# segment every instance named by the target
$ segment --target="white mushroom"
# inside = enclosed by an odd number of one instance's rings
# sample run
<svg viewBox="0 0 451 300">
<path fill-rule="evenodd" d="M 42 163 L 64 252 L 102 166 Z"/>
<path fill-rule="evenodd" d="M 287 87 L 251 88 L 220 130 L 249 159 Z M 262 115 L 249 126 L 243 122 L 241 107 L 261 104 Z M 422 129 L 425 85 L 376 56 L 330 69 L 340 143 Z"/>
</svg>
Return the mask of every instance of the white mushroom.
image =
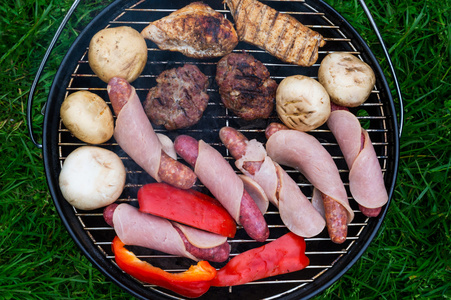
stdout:
<svg viewBox="0 0 451 300">
<path fill-rule="evenodd" d="M 117 76 L 125 79 L 130 82 L 134 81 L 142 72 L 147 62 L 147 45 L 143 36 L 136 30 L 128 26 L 120 26 L 116 27 L 103 29 L 96 33 L 92 38 L 89 45 L 88 60 L 90 67 L 99 78 L 105 82 L 107 82 L 112 78 Z"/>
<path fill-rule="evenodd" d="M 88 91 L 78 91 L 71 94 L 64 100 L 60 109 L 60 115 L 63 123 L 74 136 L 87 143 L 96 144 L 100 144 L 107 141 L 112 137 L 114 130 L 114 122 L 111 110 L 102 98 L 96 94 Z"/>
<path fill-rule="evenodd" d="M 106 206 L 116 201 L 122 193 L 125 184 L 126 176 L 125 168 L 120 158 L 113 152 L 103 148 L 92 146 L 83 146 L 78 148 L 69 154 L 64 162 L 59 178 L 59 185 L 63 196 L 70 204 L 79 209 L 86 210 L 92 210 Z"/>
<path fill-rule="evenodd" d="M 318 73 L 318 80 L 325 88 L 329 94 L 332 102 L 339 105 L 349 107 L 357 107 L 367 100 L 375 84 L 375 75 L 370 66 L 352 54 L 346 53 L 330 53 L 322 61 Z"/>
<path fill-rule="evenodd" d="M 324 124 L 327 120 L 331 111 L 329 95 L 323 86 L 316 80 L 306 76 L 300 75 L 293 75 L 282 80 L 278 87 L 276 94 L 276 109 L 279 116 L 283 123 L 290 128 L 302 131 L 307 131 L 312 130 Z"/>
</svg>

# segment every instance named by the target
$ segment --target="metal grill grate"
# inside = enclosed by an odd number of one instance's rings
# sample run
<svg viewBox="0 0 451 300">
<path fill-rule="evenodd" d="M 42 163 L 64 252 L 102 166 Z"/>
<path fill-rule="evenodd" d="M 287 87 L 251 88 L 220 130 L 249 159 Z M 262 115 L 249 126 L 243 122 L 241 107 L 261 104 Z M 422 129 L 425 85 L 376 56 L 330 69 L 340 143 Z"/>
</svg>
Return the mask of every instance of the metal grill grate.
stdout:
<svg viewBox="0 0 451 300">
<path fill-rule="evenodd" d="M 272 299 L 281 297 L 302 288 L 316 280 L 338 263 L 342 257 L 348 254 L 372 220 L 363 215 L 350 195 L 348 185 L 348 170 L 337 144 L 328 129 L 324 126 L 311 132 L 331 154 L 338 167 L 348 193 L 351 206 L 354 210 L 355 218 L 349 226 L 347 241 L 339 246 L 331 242 L 326 230 L 317 237 L 306 239 L 307 247 L 306 253 L 310 260 L 310 265 L 302 271 L 253 282 L 243 286 L 228 288 L 211 288 L 216 296 L 227 298 L 236 293 L 243 295 L 250 299 Z M 220 100 L 217 87 L 214 80 L 216 59 L 202 61 L 188 58 L 176 52 L 160 51 L 153 43 L 148 41 L 148 62 L 141 76 L 132 84 L 136 89 L 140 99 L 144 100 L 150 88 L 156 84 L 155 79 L 163 70 L 189 63 L 197 65 L 201 71 L 209 77 L 210 85 L 208 90 L 210 101 L 201 121 L 193 127 L 168 133 L 163 127 L 154 127 L 156 132 L 166 133 L 172 139 L 179 134 L 187 134 L 206 141 L 215 147 L 233 164 L 233 159 L 219 140 L 218 133 L 223 126 L 230 126 L 239 129 L 250 139 L 254 138 L 265 143 L 264 130 L 269 122 L 278 121 L 275 112 L 269 119 L 252 122 L 243 121 L 225 109 Z M 319 59 L 315 65 L 308 68 L 282 63 L 265 52 L 250 45 L 240 42 L 234 52 L 246 51 L 265 64 L 274 80 L 279 82 L 288 75 L 301 74 L 317 79 L 317 71 L 322 58 L 330 52 L 343 51 L 353 53 L 365 61 L 365 58 L 354 43 L 354 37 L 342 31 L 340 25 L 331 21 L 327 15 L 302 1 L 266 1 L 267 4 L 282 12 L 289 13 L 297 18 L 305 25 L 321 33 L 328 44 L 319 51 Z M 383 97 L 376 82 L 376 86 L 367 102 L 358 108 L 351 110 L 362 122 L 368 131 L 385 174 L 387 168 L 387 162 L 394 158 L 390 156 L 388 135 L 392 134 L 387 127 L 387 109 Z M 171 2 L 139 1 L 110 21 L 108 26 L 130 26 L 140 31 L 150 22 L 165 16 L 189 3 L 180 1 Z M 111 242 L 115 234 L 113 229 L 104 222 L 101 210 L 87 212 L 74 209 L 74 213 L 97 249 L 114 264 L 114 258 L 111 248 Z M 106 86 L 90 69 L 87 59 L 87 49 L 76 58 L 78 62 L 65 89 L 66 95 L 79 90 L 88 90 L 98 94 L 108 102 Z M 117 202 L 126 202 L 137 206 L 136 192 L 144 184 L 154 181 L 123 152 L 114 140 L 99 146 L 112 150 L 120 156 L 127 170 L 127 179 L 125 189 Z M 134 252 L 141 258 L 168 271 L 185 271 L 192 261 L 146 249 L 134 247 Z M 58 144 L 59 160 L 61 166 L 69 153 L 79 146 L 86 145 L 73 137 L 60 120 L 58 131 Z M 272 241 L 288 231 L 281 221 L 276 208 L 271 205 L 265 216 L 271 232 L 268 241 Z M 228 239 L 232 248 L 231 257 L 262 244 L 252 241 L 240 227 L 234 239 Z M 299 172 L 286 167 L 287 172 L 294 178 L 307 197 L 311 199 L 312 187 Z M 233 22 L 232 18 L 226 6 L 219 1 L 204 1 L 209 5 Z M 153 286 L 143 286 L 169 298 L 179 299 L 170 293 Z M 195 188 L 207 192 L 199 183 Z M 212 263 L 214 267 L 219 268 L 225 264 Z M 271 287 L 263 289 L 254 287 L 262 285 Z"/>
</svg>

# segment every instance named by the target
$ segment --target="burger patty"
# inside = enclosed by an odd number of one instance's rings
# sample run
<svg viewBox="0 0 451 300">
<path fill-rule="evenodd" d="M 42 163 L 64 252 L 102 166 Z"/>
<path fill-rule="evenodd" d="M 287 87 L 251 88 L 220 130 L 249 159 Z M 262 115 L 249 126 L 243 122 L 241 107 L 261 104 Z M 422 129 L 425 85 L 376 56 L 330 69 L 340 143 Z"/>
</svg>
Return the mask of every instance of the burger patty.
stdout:
<svg viewBox="0 0 451 300">
<path fill-rule="evenodd" d="M 163 125 L 168 130 L 172 130 L 189 127 L 197 123 L 200 119 L 207 106 L 209 100 L 209 96 L 206 92 L 209 84 L 208 77 L 201 72 L 196 66 L 187 64 L 182 67 L 170 69 L 162 72 L 156 79 L 157 85 L 150 90 L 143 105 L 146 113 L 150 120 L 157 125 Z"/>
<path fill-rule="evenodd" d="M 222 101 L 227 108 L 231 110 L 238 116 L 246 120 L 252 120 L 260 118 L 268 118 L 272 112 L 274 107 L 275 95 L 278 84 L 269 77 L 269 72 L 265 66 L 251 55 L 246 53 L 233 53 L 224 57 L 218 62 L 216 76 L 216 81 L 219 87 L 219 92 Z"/>
</svg>

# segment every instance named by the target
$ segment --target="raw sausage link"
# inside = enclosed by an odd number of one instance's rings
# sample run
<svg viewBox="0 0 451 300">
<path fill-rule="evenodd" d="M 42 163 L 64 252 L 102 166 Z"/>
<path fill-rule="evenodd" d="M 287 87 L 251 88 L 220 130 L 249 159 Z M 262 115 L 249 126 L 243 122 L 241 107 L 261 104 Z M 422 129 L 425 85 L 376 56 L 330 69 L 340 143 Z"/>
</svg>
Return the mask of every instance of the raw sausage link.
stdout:
<svg viewBox="0 0 451 300">
<path fill-rule="evenodd" d="M 363 206 L 359 204 L 359 208 L 360 210 L 365 216 L 370 217 L 377 217 L 380 213 L 382 209 L 382 207 L 374 208 L 368 208 Z"/>
<path fill-rule="evenodd" d="M 221 245 L 211 248 L 199 248 L 191 244 L 183 233 L 180 229 L 174 226 L 174 227 L 180 235 L 180 236 L 184 243 L 186 250 L 190 253 L 197 258 L 201 260 L 206 260 L 212 262 L 222 262 L 226 261 L 229 257 L 230 251 L 230 246 L 227 241 Z"/>
<path fill-rule="evenodd" d="M 263 242 L 269 237 L 269 231 L 264 217 L 257 206 L 255 202 L 245 189 L 241 200 L 239 221 L 249 236 L 257 241 Z M 177 153 L 187 162 L 194 167 L 198 156 L 198 141 L 190 136 L 184 135 L 180 135 L 175 140 L 174 145 Z"/>
<path fill-rule="evenodd" d="M 182 163 L 175 160 L 169 156 L 162 150 L 161 153 L 160 164 L 158 172 L 158 175 L 162 181 L 182 189 L 188 189 L 192 187 L 198 178 L 190 168 Z M 113 77 L 108 84 L 108 94 L 114 111 L 117 116 L 130 97 L 133 90 L 130 84 L 124 79 L 117 77 Z"/>
<path fill-rule="evenodd" d="M 113 219 L 114 210 L 115 210 L 118 205 L 119 204 L 114 203 L 109 205 L 104 209 L 103 214 L 104 220 L 105 220 L 107 224 L 114 228 Z"/>
<path fill-rule="evenodd" d="M 246 141 L 248 140 L 242 133 L 230 127 L 222 127 L 219 133 L 219 137 L 225 146 L 229 151 L 232 157 L 239 159 L 245 154 L 247 145 Z"/>
<path fill-rule="evenodd" d="M 322 193 L 321 192 L 324 205 L 326 223 L 330 237 L 333 242 L 338 244 L 342 243 L 346 240 L 347 232 L 347 212 L 343 205 L 342 205 L 330 197 Z M 273 134 L 281 130 L 290 130 L 285 125 L 278 123 L 272 123 L 266 128 L 265 133 L 266 137 L 268 138 Z"/>
<path fill-rule="evenodd" d="M 228 259 L 230 251 L 230 246 L 227 241 L 223 244 L 212 248 L 200 248 L 196 247 L 190 243 L 180 229 L 174 226 L 177 231 L 181 237 L 187 251 L 197 258 L 202 260 L 206 260 L 214 262 L 223 262 Z M 118 205 L 119 204 L 113 203 L 106 207 L 103 212 L 103 216 L 107 224 L 114 228 L 113 219 L 114 212 Z"/>
<path fill-rule="evenodd" d="M 240 132 L 230 127 L 224 127 L 220 129 L 219 135 L 221 140 L 225 146 L 229 151 L 232 157 L 237 160 L 241 158 L 246 152 L 247 143 L 248 139 Z M 247 171 L 252 175 L 259 171 L 263 161 L 245 161 L 243 164 L 243 168 Z"/>
<path fill-rule="evenodd" d="M 111 104 L 117 117 L 119 113 L 130 97 L 132 92 L 132 88 L 128 81 L 118 77 L 113 77 L 108 84 L 108 93 Z"/>
<path fill-rule="evenodd" d="M 187 166 L 175 160 L 162 151 L 160 161 L 160 167 L 158 171 L 158 175 L 161 180 L 176 187 L 183 189 L 189 189 L 196 183 L 197 177 L 193 171 Z"/>
<path fill-rule="evenodd" d="M 282 130 L 290 130 L 288 127 L 283 124 L 279 123 L 272 123 L 266 128 L 265 133 L 265 135 L 267 139 L 276 132 Z"/>
<path fill-rule="evenodd" d="M 326 218 L 326 223 L 330 238 L 331 238 L 332 242 L 339 244 L 343 243 L 346 239 L 347 233 L 347 212 L 345 208 L 339 203 L 330 197 L 324 194 L 322 194 L 323 201 Z"/>
</svg>

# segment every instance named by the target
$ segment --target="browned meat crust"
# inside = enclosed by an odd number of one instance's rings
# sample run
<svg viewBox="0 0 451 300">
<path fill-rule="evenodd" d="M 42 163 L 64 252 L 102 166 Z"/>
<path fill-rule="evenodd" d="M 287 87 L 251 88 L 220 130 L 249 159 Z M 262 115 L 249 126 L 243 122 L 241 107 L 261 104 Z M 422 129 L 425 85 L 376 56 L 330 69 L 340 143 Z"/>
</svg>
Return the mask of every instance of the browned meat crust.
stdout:
<svg viewBox="0 0 451 300">
<path fill-rule="evenodd" d="M 217 66 L 216 81 L 218 83 L 221 99 L 225 106 L 231 110 L 240 117 L 246 120 L 252 120 L 260 118 L 268 118 L 273 110 L 277 83 L 269 77 L 269 72 L 265 66 L 251 55 L 246 53 L 233 53 L 224 57 L 219 61 Z"/>
<path fill-rule="evenodd" d="M 199 58 L 220 57 L 229 53 L 235 48 L 238 43 L 238 36 L 231 22 L 207 5 L 201 2 L 194 2 L 178 10 L 163 18 L 149 24 L 141 33 L 146 38 L 156 43 L 159 48 L 163 50 L 178 51 L 189 57 Z"/>
<path fill-rule="evenodd" d="M 303 66 L 310 66 L 314 64 L 318 57 L 318 48 L 324 46 L 325 42 L 321 35 L 305 26 L 292 16 L 286 14 L 280 13 L 274 9 L 256 0 L 225 0 L 229 8 L 234 19 L 237 32 L 240 40 L 247 42 L 265 50 L 276 57 L 285 62 L 292 63 Z"/>
<path fill-rule="evenodd" d="M 196 66 L 187 64 L 182 67 L 167 70 L 161 73 L 157 79 L 157 86 L 153 87 L 149 92 L 144 103 L 144 108 L 149 119 L 154 123 L 158 125 L 164 125 L 167 130 L 172 130 L 191 126 L 198 122 L 207 106 L 209 100 L 209 96 L 206 92 L 209 84 L 208 77 L 201 72 Z"/>
</svg>

